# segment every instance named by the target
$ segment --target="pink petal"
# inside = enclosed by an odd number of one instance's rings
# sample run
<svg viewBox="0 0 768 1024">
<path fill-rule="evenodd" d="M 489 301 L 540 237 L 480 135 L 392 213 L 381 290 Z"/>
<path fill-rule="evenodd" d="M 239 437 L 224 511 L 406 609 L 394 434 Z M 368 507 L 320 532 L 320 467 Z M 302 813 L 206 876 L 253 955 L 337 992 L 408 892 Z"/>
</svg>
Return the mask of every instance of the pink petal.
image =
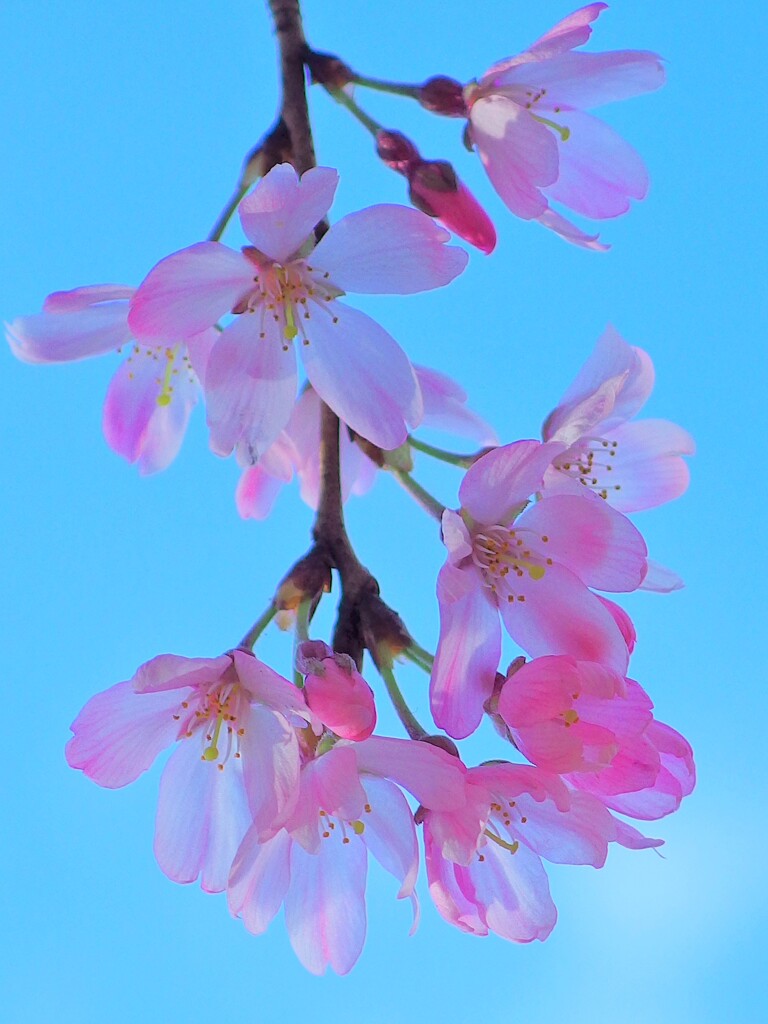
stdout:
<svg viewBox="0 0 768 1024">
<path fill-rule="evenodd" d="M 424 409 L 423 425 L 436 429 L 443 430 L 468 438 L 483 446 L 498 445 L 498 437 L 494 429 L 482 418 L 466 407 L 467 396 L 461 387 L 449 377 L 433 369 L 414 365 L 414 369 L 422 394 Z"/>
<path fill-rule="evenodd" d="M 226 888 L 229 871 L 236 852 L 250 824 L 250 820 L 242 776 L 236 762 L 228 761 L 222 772 L 216 764 L 202 759 L 200 745 L 193 740 L 184 740 L 168 761 L 161 780 L 156 822 L 154 850 L 159 866 L 168 877 L 179 883 L 192 883 L 200 874 L 202 888 L 209 892 L 220 892 Z"/>
<path fill-rule="evenodd" d="M 291 713 L 308 720 L 310 715 L 301 691 L 282 676 L 249 652 L 238 648 L 232 651 L 231 655 L 240 681 L 248 691 L 252 699 L 284 715 Z"/>
<path fill-rule="evenodd" d="M 446 244 L 451 235 L 422 212 L 407 207 L 381 204 L 347 215 L 330 228 L 310 257 L 312 268 L 330 273 L 333 284 L 344 291 L 371 294 L 412 294 L 446 285 L 462 272 L 468 261 L 466 251 Z"/>
<path fill-rule="evenodd" d="M 557 913 L 550 894 L 547 876 L 538 856 L 522 843 L 513 854 L 489 841 L 482 849 L 483 861 L 476 860 L 470 868 L 462 868 L 458 871 L 468 873 L 473 883 L 475 899 L 485 910 L 484 916 L 489 928 L 501 937 L 513 942 L 527 942 L 546 939 L 555 925 Z"/>
<path fill-rule="evenodd" d="M 527 509 L 515 524 L 515 532 L 522 537 L 528 529 L 539 535 L 530 543 L 534 548 L 572 571 L 588 586 L 611 592 L 629 592 L 638 588 L 646 572 L 647 550 L 641 534 L 628 519 L 605 502 L 586 493 L 583 498 L 570 495 L 558 495 L 546 497 Z"/>
<path fill-rule="evenodd" d="M 628 613 L 617 604 L 601 595 L 595 595 L 606 610 L 610 613 L 619 629 L 624 639 L 630 654 L 634 651 L 637 639 L 637 634 L 633 623 Z M 648 578 L 651 563 L 649 562 L 649 572 L 645 577 L 639 589 L 645 589 Z"/>
<path fill-rule="evenodd" d="M 299 179 L 294 168 L 288 162 L 274 166 L 240 204 L 239 213 L 244 232 L 258 250 L 273 260 L 283 264 L 296 252 L 329 210 L 338 184 L 338 173 L 331 168 L 317 167 L 309 169 Z"/>
<path fill-rule="evenodd" d="M 586 233 L 562 215 L 551 209 L 547 209 L 535 218 L 543 226 L 553 231 L 565 240 L 580 247 L 593 251 L 605 252 L 610 249 L 610 245 L 599 242 L 599 235 Z"/>
<path fill-rule="evenodd" d="M 499 608 L 503 621 L 511 637 L 532 657 L 550 654 L 570 654 L 578 660 L 600 662 L 622 675 L 627 671 L 628 655 L 626 643 L 614 619 L 595 595 L 590 592 L 576 576 L 564 567 L 556 563 L 548 567 L 543 577 L 526 585 L 524 601 L 500 601 Z"/>
<path fill-rule="evenodd" d="M 262 840 L 273 837 L 293 812 L 299 795 L 299 748 L 296 733 L 282 716 L 262 707 L 252 705 L 244 726 L 244 734 L 239 737 L 239 750 L 241 757 L 243 777 L 250 813 L 257 836 Z"/>
<path fill-rule="evenodd" d="M 243 519 L 249 519 L 264 520 L 270 515 L 276 499 L 285 481 L 266 472 L 261 465 L 257 464 L 248 468 L 243 472 L 237 485 L 235 499 L 238 512 Z"/>
<path fill-rule="evenodd" d="M 57 314 L 83 311 L 98 303 L 110 303 L 122 300 L 129 300 L 135 292 L 134 287 L 112 284 L 86 286 L 66 291 L 55 292 L 48 295 L 43 304 L 43 312 Z"/>
<path fill-rule="evenodd" d="M 241 254 L 217 242 L 201 242 L 166 257 L 152 269 L 135 294 L 128 319 L 129 324 L 136 337 L 144 341 L 176 341 L 199 333 L 215 324 L 219 317 L 233 308 L 241 297 L 255 284 L 255 266 Z"/>
<path fill-rule="evenodd" d="M 537 217 L 547 209 L 548 202 L 539 190 L 556 182 L 558 171 L 558 146 L 554 135 L 513 100 L 501 95 L 495 94 L 481 97 L 472 104 L 470 113 L 472 137 L 493 186 L 501 198 L 513 213 L 525 219 Z"/>
<path fill-rule="evenodd" d="M 189 687 L 206 686 L 218 680 L 233 662 L 227 654 L 214 659 L 194 658 L 168 654 L 158 656 L 141 666 L 137 671 L 132 681 L 135 691 L 140 694 Z"/>
<path fill-rule="evenodd" d="M 542 428 L 542 435 L 545 441 L 556 440 L 569 446 L 574 445 L 585 435 L 592 433 L 594 428 L 612 415 L 619 394 L 628 376 L 628 371 L 600 382 L 598 386 L 586 395 L 570 403 L 559 405 L 547 418 Z"/>
<path fill-rule="evenodd" d="M 59 363 L 82 359 L 120 349 L 132 339 L 126 320 L 128 301 L 122 300 L 98 305 L 67 313 L 44 313 L 17 318 L 6 326 L 6 337 L 14 355 L 22 361 L 30 363 Z"/>
<path fill-rule="evenodd" d="M 676 573 L 654 561 L 649 559 L 648 566 L 648 571 L 640 587 L 641 590 L 647 590 L 662 593 L 667 593 L 681 589 L 685 586 L 683 579 Z"/>
<path fill-rule="evenodd" d="M 475 730 L 483 717 L 483 706 L 492 691 L 501 652 L 501 635 L 496 608 L 475 569 L 459 569 L 448 562 L 439 572 L 437 588 L 440 617 L 440 635 L 430 683 L 430 704 L 435 724 L 455 738 L 463 738 Z"/>
<path fill-rule="evenodd" d="M 328 304 L 329 317 L 317 316 L 313 318 L 309 343 L 301 346 L 301 354 L 307 375 L 317 393 L 350 428 L 381 448 L 389 450 L 399 447 L 407 438 L 408 424 L 417 425 L 422 415 L 421 396 L 412 367 L 405 354 L 390 335 L 366 314 L 336 302 Z"/>
<path fill-rule="evenodd" d="M 437 810 L 449 810 L 464 804 L 464 782 L 465 770 L 459 759 L 431 743 L 380 736 L 373 736 L 368 739 L 344 748 L 354 752 L 360 772 L 389 778 L 408 790 L 425 806 Z"/>
<path fill-rule="evenodd" d="M 258 841 L 255 829 L 250 828 L 236 854 L 229 878 L 227 893 L 230 912 L 235 916 L 241 917 L 246 928 L 255 935 L 263 934 L 277 913 L 290 883 L 290 851 L 292 843 L 289 834 L 283 830 L 272 839 L 263 844 Z"/>
<path fill-rule="evenodd" d="M 476 783 L 470 770 L 465 777 L 465 805 L 445 813 L 430 810 L 425 821 L 425 842 L 429 833 L 430 841 L 438 845 L 442 856 L 455 863 L 467 866 L 474 860 L 489 818 L 491 804 L 493 797 L 490 791 Z"/>
<path fill-rule="evenodd" d="M 636 829 L 620 819 L 614 819 L 616 828 L 616 833 L 614 841 L 627 848 L 637 850 L 642 849 L 655 848 L 664 845 L 664 840 L 650 838 L 645 836 Z"/>
<path fill-rule="evenodd" d="M 172 718 L 188 691 L 143 695 L 135 692 L 131 681 L 126 681 L 97 694 L 86 703 L 71 726 L 73 736 L 66 745 L 65 756 L 71 767 L 79 769 L 99 785 L 113 789 L 127 785 L 150 767 L 159 753 L 174 743 L 178 734 L 180 724 Z"/>
<path fill-rule="evenodd" d="M 562 416 L 564 411 L 599 391 L 605 383 L 620 378 L 621 389 L 614 387 L 614 403 L 620 399 L 625 403 L 627 394 L 632 393 L 634 397 L 632 412 L 622 407 L 620 417 L 624 420 L 639 410 L 653 388 L 653 368 L 641 366 L 636 349 L 629 345 L 610 324 L 597 341 L 593 351 L 579 370 L 576 376 L 561 398 L 557 408 L 546 422 L 545 431 L 547 438 L 551 437 L 559 422 L 558 413 Z"/>
<path fill-rule="evenodd" d="M 680 456 L 695 453 L 695 444 L 689 433 L 676 424 L 662 420 L 641 420 L 623 424 L 612 431 L 611 440 L 617 442 L 616 454 L 608 500 L 613 507 L 624 512 L 633 512 L 655 507 L 680 496 L 687 489 L 690 477 L 688 466 Z"/>
<path fill-rule="evenodd" d="M 526 85 L 538 91 L 545 89 L 547 93 L 537 101 L 536 110 L 552 112 L 554 108 L 570 107 L 585 110 L 605 104 L 630 98 L 659 88 L 665 83 L 665 72 L 659 56 L 647 51 L 624 50 L 599 53 L 585 52 L 568 52 L 544 61 L 519 64 L 493 77 L 494 86 Z"/>
<path fill-rule="evenodd" d="M 463 931 L 482 936 L 488 934 L 488 929 L 474 896 L 474 888 L 469 878 L 466 869 L 443 858 L 438 845 L 432 838 L 430 827 L 430 816 L 424 826 L 425 857 L 430 895 L 438 911 L 446 921 Z"/>
<path fill-rule="evenodd" d="M 291 884 L 285 899 L 285 921 L 292 947 L 304 967 L 313 974 L 322 975 L 329 965 L 338 975 L 349 973 L 361 954 L 366 932 L 365 890 L 367 875 L 367 851 L 361 840 L 354 835 L 347 844 L 343 844 L 341 835 L 334 834 L 322 842 L 318 854 L 308 854 L 296 843 L 291 850 Z"/>
<path fill-rule="evenodd" d="M 143 348 L 124 362 L 113 377 L 106 397 L 103 415 L 103 428 L 106 439 L 111 448 L 130 462 L 137 462 L 143 475 L 165 469 L 174 460 L 181 446 L 192 409 L 197 402 L 197 386 L 189 380 L 189 371 L 178 348 L 159 351 Z M 174 381 L 171 392 L 166 388 L 169 379 Z"/>
<path fill-rule="evenodd" d="M 362 780 L 371 811 L 366 811 L 363 819 L 364 829 L 362 839 L 368 849 L 385 869 L 396 878 L 400 884 L 399 899 L 412 896 L 418 874 L 419 858 L 413 815 L 407 801 L 399 789 L 391 783 L 383 779 L 367 776 Z"/>
<path fill-rule="evenodd" d="M 294 346 L 285 346 L 277 325 L 266 321 L 256 313 L 244 313 L 225 329 L 211 353 L 206 371 L 206 397 L 208 421 L 211 433 L 211 447 L 219 455 L 228 456 L 239 441 L 254 463 L 273 444 L 287 423 L 296 397 L 297 381 Z"/>
<path fill-rule="evenodd" d="M 531 440 L 524 440 L 500 447 L 484 455 L 471 466 L 464 477 L 459 492 L 462 507 L 479 523 L 487 525 L 507 523 L 541 486 L 544 473 L 554 457 L 564 449 L 559 443 L 544 444 Z"/>
<path fill-rule="evenodd" d="M 550 198 L 585 216 L 603 219 L 617 216 L 629 210 L 630 199 L 643 199 L 647 193 L 649 182 L 645 165 L 635 149 L 602 121 L 580 111 L 565 111 L 557 115 L 558 122 L 570 130 L 569 138 L 560 145 L 559 177 L 545 190 Z"/>
</svg>

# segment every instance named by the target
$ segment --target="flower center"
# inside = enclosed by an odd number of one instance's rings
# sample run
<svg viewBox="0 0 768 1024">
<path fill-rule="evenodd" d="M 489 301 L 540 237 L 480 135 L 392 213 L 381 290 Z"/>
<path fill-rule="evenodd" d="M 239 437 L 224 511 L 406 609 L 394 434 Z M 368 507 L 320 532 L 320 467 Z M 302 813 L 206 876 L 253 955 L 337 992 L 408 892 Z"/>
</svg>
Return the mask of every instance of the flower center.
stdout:
<svg viewBox="0 0 768 1024">
<path fill-rule="evenodd" d="M 604 499 L 608 498 L 610 492 L 617 492 L 621 490 L 621 484 L 612 484 L 611 479 L 619 446 L 617 441 L 597 438 L 584 438 L 553 461 L 554 468 L 593 491 Z"/>
<path fill-rule="evenodd" d="M 186 349 L 182 345 L 146 347 L 134 344 L 127 360 L 128 364 L 132 364 L 135 358 L 142 356 L 151 359 L 158 363 L 165 362 L 163 367 L 158 366 L 158 375 L 155 379 L 158 389 L 156 401 L 159 406 L 168 406 L 173 399 L 175 382 L 181 372 L 187 373 L 190 383 L 195 383 L 196 377 Z M 129 379 L 135 379 L 136 374 L 131 367 L 128 372 Z"/>
<path fill-rule="evenodd" d="M 342 845 L 350 845 L 351 839 L 347 829 L 351 830 L 352 835 L 361 836 L 365 830 L 365 824 L 361 819 L 345 821 L 321 808 L 319 812 L 321 834 L 321 839 L 327 840 L 336 838 L 340 840 Z M 367 815 L 372 812 L 371 804 L 367 802 L 364 806 L 364 811 Z"/>
<path fill-rule="evenodd" d="M 237 683 L 224 683 L 213 687 L 209 690 L 192 694 L 192 699 L 183 701 L 174 719 L 180 722 L 180 739 L 190 739 L 197 734 L 201 742 L 201 760 L 218 763 L 217 767 L 221 771 L 230 756 L 240 760 L 240 742 L 246 731 L 243 723 L 249 703 L 247 695 Z"/>
<path fill-rule="evenodd" d="M 506 601 L 525 601 L 528 587 L 544 578 L 548 566 L 553 565 L 553 560 L 530 547 L 531 538 L 545 546 L 549 539 L 546 535 L 537 535 L 528 530 L 498 525 L 488 528 L 474 536 L 472 559 L 483 574 L 485 585 L 499 597 L 506 597 Z"/>
<path fill-rule="evenodd" d="M 310 345 L 311 317 L 320 313 L 336 324 L 338 318 L 328 304 L 345 293 L 330 282 L 330 273 L 316 270 L 300 258 L 285 265 L 270 261 L 253 247 L 244 247 L 243 253 L 256 267 L 258 272 L 254 279 L 255 286 L 237 304 L 231 311 L 235 314 L 253 313 L 259 315 L 261 321 L 260 338 L 265 339 L 277 327 L 284 351 L 299 336 L 304 345 Z"/>
</svg>

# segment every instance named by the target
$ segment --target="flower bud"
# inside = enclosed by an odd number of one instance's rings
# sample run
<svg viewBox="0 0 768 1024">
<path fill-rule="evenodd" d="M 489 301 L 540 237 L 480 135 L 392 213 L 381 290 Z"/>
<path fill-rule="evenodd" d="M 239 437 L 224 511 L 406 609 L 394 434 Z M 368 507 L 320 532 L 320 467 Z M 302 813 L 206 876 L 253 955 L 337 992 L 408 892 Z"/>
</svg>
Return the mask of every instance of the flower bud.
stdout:
<svg viewBox="0 0 768 1024">
<path fill-rule="evenodd" d="M 314 548 L 298 561 L 286 575 L 277 588 L 274 601 L 279 611 L 293 611 L 303 602 L 309 600 L 316 602 L 323 592 L 329 592 L 331 588 L 331 574 L 327 559 L 318 549 Z"/>
<path fill-rule="evenodd" d="M 420 160 L 409 171 L 410 198 L 413 205 L 442 222 L 447 228 L 487 254 L 495 248 L 496 234 L 493 224 L 487 214 L 467 188 L 459 180 L 451 164 L 441 160 L 432 161 Z"/>
<path fill-rule="evenodd" d="M 446 76 L 436 76 L 427 80 L 419 89 L 418 102 L 429 111 L 445 116 L 456 117 L 465 117 L 469 115 L 464 98 L 463 85 L 456 80 Z"/>
<path fill-rule="evenodd" d="M 419 159 L 420 155 L 415 145 L 404 135 L 398 131 L 382 129 L 375 135 L 376 151 L 379 158 L 391 168 L 401 173 L 406 174 L 411 163 Z"/>
<path fill-rule="evenodd" d="M 328 89 L 341 89 L 353 82 L 355 77 L 353 71 L 348 65 L 335 55 L 310 51 L 305 57 L 305 63 L 309 69 L 312 82 L 323 86 Z"/>
<path fill-rule="evenodd" d="M 296 667 L 305 677 L 304 693 L 308 706 L 327 728 L 343 739 L 362 741 L 370 736 L 376 724 L 376 713 L 373 692 L 358 671 L 352 659 L 348 655 L 335 653 L 324 641 L 304 641 L 297 650 Z"/>
</svg>

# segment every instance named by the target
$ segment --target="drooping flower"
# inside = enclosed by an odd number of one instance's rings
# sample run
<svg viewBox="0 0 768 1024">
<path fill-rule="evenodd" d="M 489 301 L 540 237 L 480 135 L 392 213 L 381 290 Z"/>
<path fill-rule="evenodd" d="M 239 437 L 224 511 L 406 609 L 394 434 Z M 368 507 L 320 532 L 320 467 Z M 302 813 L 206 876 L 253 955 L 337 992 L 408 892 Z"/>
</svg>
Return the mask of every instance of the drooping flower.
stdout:
<svg viewBox="0 0 768 1024">
<path fill-rule="evenodd" d="M 60 363 L 78 360 L 115 351 L 129 353 L 110 383 L 104 407 L 103 430 L 109 446 L 129 462 L 137 464 L 143 475 L 166 468 L 178 454 L 191 412 L 199 397 L 200 382 L 216 334 L 209 330 L 190 337 L 183 344 L 171 335 L 150 345 L 136 343 L 127 324 L 129 301 L 135 289 L 118 285 L 95 285 L 51 294 L 46 299 L 41 313 L 17 318 L 6 326 L 7 339 L 14 354 L 21 360 L 31 363 Z"/>
<path fill-rule="evenodd" d="M 550 199 L 584 216 L 597 219 L 610 218 L 627 212 L 631 199 L 643 199 L 648 189 L 646 168 L 635 150 L 603 122 L 584 111 L 661 87 L 665 77 L 660 57 L 650 52 L 629 50 L 595 53 L 573 50 L 590 39 L 591 24 L 608 5 L 594 2 L 568 16 L 521 54 L 495 64 L 481 78 L 463 89 L 469 117 L 468 138 L 475 145 L 493 186 L 510 210 L 523 219 L 535 219 L 571 242 L 588 248 L 603 249 L 596 236 L 587 234 L 550 207 Z"/>
<path fill-rule="evenodd" d="M 262 838 L 274 834 L 292 811 L 298 797 L 299 747 L 293 720 L 303 724 L 312 717 L 299 690 L 246 651 L 237 650 L 213 659 L 161 655 L 143 665 L 132 678 L 94 696 L 75 719 L 66 749 L 67 761 L 101 786 L 117 789 L 131 782 L 150 767 L 160 752 L 179 742 L 163 771 L 156 822 L 155 855 L 162 870 L 174 881 L 188 883 L 201 876 L 201 887 L 210 892 L 223 891 L 236 849 L 250 826 Z"/>
<path fill-rule="evenodd" d="M 430 894 L 442 917 L 457 928 L 481 936 L 492 931 L 510 941 L 521 942 L 547 939 L 558 917 L 541 858 L 557 863 L 603 866 L 610 841 L 624 842 L 624 836 L 609 812 L 595 798 L 570 790 L 558 777 L 527 765 L 491 764 L 468 769 L 466 777 L 466 802 L 460 809 L 445 811 L 429 810 L 424 816 L 425 857 Z M 640 846 L 659 845 L 656 840 L 645 840 L 633 829 L 627 840 Z"/>
<path fill-rule="evenodd" d="M 312 388 L 307 387 L 295 403 L 287 426 L 278 439 L 253 466 L 247 466 L 240 478 L 236 494 L 237 509 L 243 518 L 265 519 L 270 513 L 275 500 L 283 484 L 290 482 L 295 472 L 300 484 L 300 496 L 312 509 L 316 509 L 320 490 L 320 399 Z M 457 382 L 439 371 L 419 365 L 413 365 L 423 400 L 423 416 L 421 425 L 467 438 L 483 446 L 498 444 L 498 438 L 493 428 L 467 405 L 467 395 Z M 341 489 L 343 502 L 351 495 L 364 495 L 373 484 L 378 466 L 351 437 L 344 427 L 340 432 Z"/>
<path fill-rule="evenodd" d="M 289 164 L 275 166 L 238 207 L 243 230 L 252 244 L 237 252 L 217 242 L 202 242 L 167 257 L 152 270 L 135 295 L 129 320 L 138 337 L 149 340 L 172 333 L 185 338 L 213 325 L 225 313 L 237 314 L 215 343 L 207 368 L 205 390 L 212 449 L 227 456 L 240 442 L 253 462 L 269 448 L 288 422 L 298 388 L 294 340 L 298 340 L 303 366 L 316 393 L 354 430 L 383 448 L 394 449 L 406 439 L 408 423 L 418 424 L 422 413 L 421 397 L 411 365 L 395 340 L 371 318 L 339 301 L 348 291 L 409 294 L 445 285 L 462 271 L 468 259 L 465 251 L 446 245 L 448 233 L 419 211 L 397 206 L 375 206 L 341 218 L 315 246 L 313 230 L 329 211 L 339 177 L 331 168 L 313 168 L 299 178 Z"/>
<path fill-rule="evenodd" d="M 672 422 L 653 419 L 634 421 L 634 417 L 647 401 L 654 384 L 654 367 L 647 353 L 626 343 L 612 327 L 608 327 L 596 344 L 595 349 L 544 424 L 542 434 L 545 441 L 557 441 L 568 447 L 555 457 L 545 474 L 543 493 L 577 493 L 583 488 L 589 489 L 623 512 L 632 512 L 654 507 L 681 495 L 689 484 L 689 470 L 682 456 L 694 454 L 696 444 L 687 432 Z"/>
<path fill-rule="evenodd" d="M 600 662 L 623 674 L 628 664 L 627 642 L 615 616 L 589 588 L 619 593 L 637 589 L 646 571 L 646 547 L 636 528 L 622 515 L 592 495 L 555 495 L 529 505 L 530 495 L 539 490 L 544 472 L 563 446 L 521 441 L 493 450 L 476 461 L 465 476 L 460 489 L 461 509 L 444 513 L 442 520 L 443 539 L 449 556 L 439 575 L 437 589 L 440 612 L 440 633 L 430 689 L 432 711 L 436 724 L 454 737 L 465 737 L 477 727 L 492 690 L 501 650 L 500 616 L 510 636 L 530 655 L 570 654 L 577 659 Z"/>
<path fill-rule="evenodd" d="M 375 736 L 358 743 L 340 741 L 329 750 L 308 758 L 302 768 L 299 800 L 291 817 L 274 837 L 261 843 L 255 829 L 249 830 L 235 858 L 228 888 L 229 908 L 254 935 L 264 933 L 284 901 L 286 926 L 292 946 L 303 965 L 314 974 L 323 974 L 329 965 L 339 975 L 352 969 L 362 950 L 367 926 L 365 896 L 368 852 L 400 883 L 398 898 L 411 898 L 416 916 L 417 906 L 414 888 L 418 870 L 418 851 L 413 815 L 399 785 L 406 787 L 426 806 L 448 811 L 464 803 L 464 770 L 457 758 L 428 743 Z"/>
<path fill-rule="evenodd" d="M 343 739 L 362 741 L 372 735 L 376 722 L 376 712 L 373 692 L 358 670 L 353 660 L 349 655 L 337 653 L 322 641 L 305 641 L 299 645 L 296 658 L 296 669 L 305 676 L 304 695 L 310 709 L 328 729 Z"/>
</svg>

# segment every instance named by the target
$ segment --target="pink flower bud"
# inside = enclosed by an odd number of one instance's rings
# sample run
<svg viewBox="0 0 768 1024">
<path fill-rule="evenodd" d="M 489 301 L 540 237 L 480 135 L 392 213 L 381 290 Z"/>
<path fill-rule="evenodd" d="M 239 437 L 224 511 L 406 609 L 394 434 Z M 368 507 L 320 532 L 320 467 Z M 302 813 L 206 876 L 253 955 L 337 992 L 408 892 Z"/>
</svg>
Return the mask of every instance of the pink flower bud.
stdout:
<svg viewBox="0 0 768 1024">
<path fill-rule="evenodd" d="M 415 145 L 404 135 L 397 131 L 383 129 L 376 133 L 376 149 L 378 157 L 391 168 L 406 175 L 410 164 L 419 160 L 420 155 Z"/>
<path fill-rule="evenodd" d="M 342 738 L 357 741 L 368 739 L 377 723 L 373 692 L 358 671 L 353 661 L 348 655 L 335 653 L 324 641 L 306 641 L 299 645 L 296 662 L 298 670 L 305 675 L 304 695 L 311 710 L 325 726 Z"/>
<path fill-rule="evenodd" d="M 430 161 L 422 160 L 411 167 L 409 174 L 410 198 L 413 204 L 427 214 L 439 220 L 449 229 L 487 254 L 495 248 L 496 234 L 493 224 L 487 214 L 474 197 L 458 178 L 451 164 L 446 161 Z"/>
<path fill-rule="evenodd" d="M 420 88 L 418 98 L 419 103 L 428 110 L 441 115 L 455 117 L 468 117 L 468 112 L 464 97 L 464 92 L 462 84 L 456 80 L 446 76 L 436 76 L 427 80 Z"/>
</svg>

